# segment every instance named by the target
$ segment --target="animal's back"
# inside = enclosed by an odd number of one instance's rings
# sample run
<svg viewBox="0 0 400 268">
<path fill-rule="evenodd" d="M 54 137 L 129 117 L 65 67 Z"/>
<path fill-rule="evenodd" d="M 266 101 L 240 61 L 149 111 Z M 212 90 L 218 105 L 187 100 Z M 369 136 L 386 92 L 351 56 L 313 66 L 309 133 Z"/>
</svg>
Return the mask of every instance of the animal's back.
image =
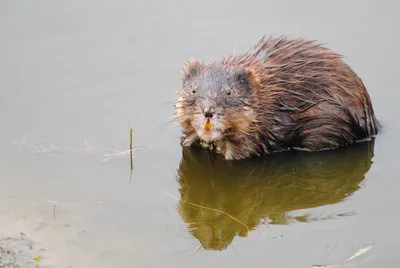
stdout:
<svg viewBox="0 0 400 268">
<path fill-rule="evenodd" d="M 362 81 L 347 64 L 343 62 L 340 55 L 311 40 L 299 39 L 290 39 L 286 37 L 269 37 L 261 40 L 242 55 L 228 57 L 221 60 L 221 64 L 228 66 L 236 65 L 240 68 L 246 68 L 253 74 L 252 103 L 261 124 L 259 137 L 266 145 L 268 151 L 274 151 L 294 147 L 312 151 L 336 148 L 378 134 L 378 123 L 376 119 L 369 95 Z"/>
</svg>

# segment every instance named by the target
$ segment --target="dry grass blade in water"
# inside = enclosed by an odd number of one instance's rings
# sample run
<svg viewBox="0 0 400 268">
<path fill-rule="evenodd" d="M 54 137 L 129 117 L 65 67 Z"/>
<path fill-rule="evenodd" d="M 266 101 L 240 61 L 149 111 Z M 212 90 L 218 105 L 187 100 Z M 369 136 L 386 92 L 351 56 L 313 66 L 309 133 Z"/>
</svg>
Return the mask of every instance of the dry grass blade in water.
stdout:
<svg viewBox="0 0 400 268">
<path fill-rule="evenodd" d="M 341 264 L 337 264 L 321 265 L 313 265 L 312 268 L 328 268 L 345 267 L 349 261 L 354 259 L 366 253 L 370 250 L 372 249 L 375 244 L 375 242 L 373 243 L 368 245 L 362 248 L 357 251 L 349 258 Z"/>
<path fill-rule="evenodd" d="M 41 154 L 64 153 L 76 153 L 82 155 L 93 155 L 102 157 L 101 162 L 106 162 L 112 159 L 126 157 L 136 151 L 141 151 L 145 148 L 133 148 L 133 143 L 132 128 L 130 128 L 130 147 L 123 150 L 117 149 L 112 147 L 108 148 L 101 148 L 89 144 L 88 140 L 84 139 L 83 142 L 83 146 L 77 145 L 75 146 L 67 140 L 58 138 L 57 140 L 53 140 L 47 134 L 46 136 L 47 129 L 38 133 L 32 133 L 19 136 L 12 142 L 12 146 L 19 152 L 37 155 Z"/>
<path fill-rule="evenodd" d="M 368 245 L 365 247 L 360 249 L 355 253 L 348 259 L 345 261 L 347 262 L 366 253 L 367 252 L 375 245 L 375 243 L 371 243 L 373 244 Z"/>
<path fill-rule="evenodd" d="M 133 146 L 133 131 L 131 126 L 130 128 L 130 181 L 128 182 L 131 182 L 133 169 L 133 153 L 132 155 L 133 148 L 132 150 Z"/>
<path fill-rule="evenodd" d="M 183 202 L 201 209 L 205 209 L 221 213 L 229 217 L 233 220 L 245 227 L 248 233 L 250 230 L 250 228 L 243 222 L 236 218 L 230 214 L 224 211 L 217 209 L 209 207 L 204 206 L 197 204 L 181 199 L 179 199 L 169 194 L 165 194 L 168 196 L 180 202 Z"/>
<path fill-rule="evenodd" d="M 340 267 L 338 265 L 313 265 L 312 268 L 333 268 Z"/>
</svg>

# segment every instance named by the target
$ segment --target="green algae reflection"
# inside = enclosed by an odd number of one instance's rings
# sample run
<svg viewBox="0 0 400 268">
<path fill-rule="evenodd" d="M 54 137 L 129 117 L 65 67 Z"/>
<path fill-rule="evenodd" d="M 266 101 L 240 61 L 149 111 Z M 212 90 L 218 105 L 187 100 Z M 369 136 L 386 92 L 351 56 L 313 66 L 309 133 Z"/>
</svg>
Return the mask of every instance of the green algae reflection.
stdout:
<svg viewBox="0 0 400 268">
<path fill-rule="evenodd" d="M 308 216 L 295 217 L 288 215 L 291 211 L 332 204 L 339 202 L 359 189 L 359 185 L 365 177 L 365 173 L 371 168 L 374 145 L 372 141 L 357 144 L 336 150 L 315 153 L 295 152 L 280 153 L 267 157 L 241 161 L 225 161 L 203 149 L 195 148 L 183 148 L 181 161 L 178 172 L 178 179 L 180 186 L 180 200 L 178 206 L 178 211 L 194 237 L 198 239 L 204 249 L 215 250 L 222 250 L 228 247 L 236 235 L 243 236 L 266 220 L 271 224 L 287 224 L 294 220 L 306 222 L 312 219 Z"/>
</svg>

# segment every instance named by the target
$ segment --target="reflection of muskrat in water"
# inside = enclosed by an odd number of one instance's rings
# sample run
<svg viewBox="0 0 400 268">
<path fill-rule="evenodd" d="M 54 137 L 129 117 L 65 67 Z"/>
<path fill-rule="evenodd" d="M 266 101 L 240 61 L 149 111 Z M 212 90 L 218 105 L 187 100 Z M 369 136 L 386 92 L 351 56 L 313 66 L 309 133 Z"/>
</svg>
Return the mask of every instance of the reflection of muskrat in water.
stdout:
<svg viewBox="0 0 400 268">
<path fill-rule="evenodd" d="M 189 231 L 200 243 L 204 249 L 221 250 L 227 248 L 236 236 L 245 236 L 265 221 L 271 224 L 287 224 L 297 221 L 307 222 L 335 218 L 342 215 L 346 216 L 349 211 L 340 211 L 345 214 L 327 215 L 315 215 L 312 210 L 302 214 L 297 210 L 309 209 L 340 202 L 349 197 L 360 188 L 360 184 L 371 167 L 374 153 L 374 140 L 331 151 L 317 152 L 300 155 L 296 152 L 286 152 L 266 158 L 262 157 L 254 159 L 245 160 L 235 163 L 221 159 L 211 152 L 197 148 L 183 148 L 183 153 L 177 176 L 180 187 L 180 198 L 178 210 Z"/>
<path fill-rule="evenodd" d="M 182 72 L 183 85 L 176 106 L 176 117 L 182 128 L 181 145 L 189 146 L 196 142 L 223 155 L 225 159 L 242 159 L 292 148 L 313 151 L 332 149 L 374 136 L 378 131 L 378 124 L 368 93 L 361 80 L 348 65 L 344 63 L 339 55 L 313 41 L 298 39 L 265 37 L 245 53 L 238 56 L 232 55 L 207 65 L 195 60 L 188 61 Z"/>
</svg>

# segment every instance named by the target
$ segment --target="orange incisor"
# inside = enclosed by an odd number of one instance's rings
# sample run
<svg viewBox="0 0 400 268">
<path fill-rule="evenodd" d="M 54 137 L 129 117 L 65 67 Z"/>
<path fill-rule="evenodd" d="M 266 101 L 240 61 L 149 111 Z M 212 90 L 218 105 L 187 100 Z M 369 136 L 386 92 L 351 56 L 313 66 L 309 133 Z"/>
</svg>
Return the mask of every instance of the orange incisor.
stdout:
<svg viewBox="0 0 400 268">
<path fill-rule="evenodd" d="M 210 131 L 212 127 L 211 122 L 210 124 L 210 120 L 207 120 L 206 124 L 205 124 L 204 128 L 206 131 Z"/>
</svg>

